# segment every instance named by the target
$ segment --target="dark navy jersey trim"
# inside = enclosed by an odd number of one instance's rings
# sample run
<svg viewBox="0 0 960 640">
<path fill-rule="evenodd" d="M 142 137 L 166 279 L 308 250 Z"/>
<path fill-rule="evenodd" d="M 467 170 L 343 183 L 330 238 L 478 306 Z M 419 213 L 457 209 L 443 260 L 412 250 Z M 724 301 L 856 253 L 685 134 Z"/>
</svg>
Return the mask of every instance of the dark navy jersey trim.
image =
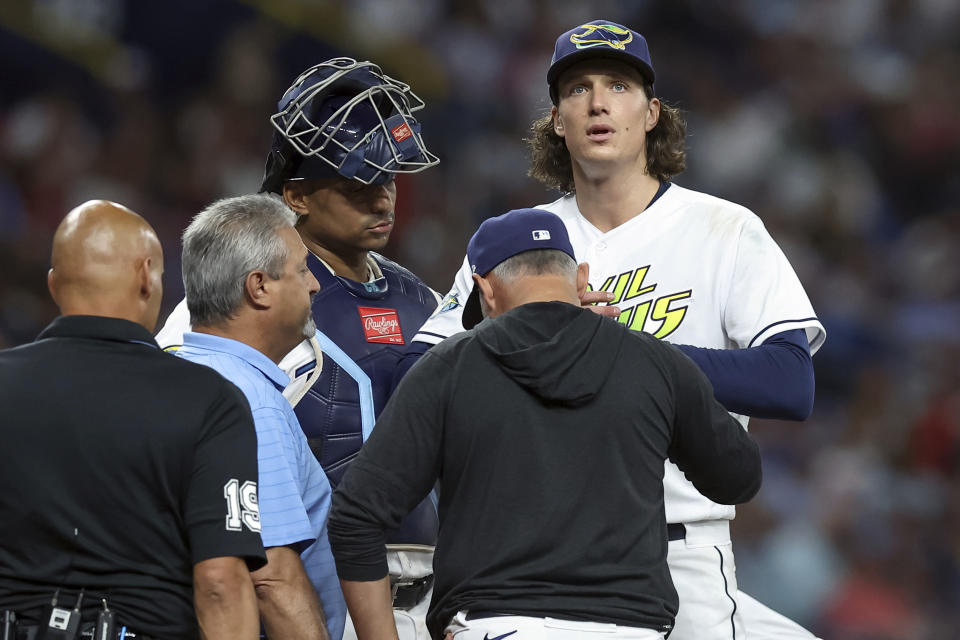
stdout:
<svg viewBox="0 0 960 640">
<path fill-rule="evenodd" d="M 665 181 L 660 184 L 657 191 L 651 200 L 647 205 L 644 210 L 649 209 L 668 189 L 672 184 L 670 181 Z"/>
<path fill-rule="evenodd" d="M 721 550 L 716 546 L 713 547 L 718 553 L 720 560 L 720 573 L 724 582 L 724 592 L 731 601 L 733 605 L 733 608 L 730 615 L 731 628 L 732 632 L 731 640 L 736 640 L 736 630 L 734 617 L 737 610 L 737 601 L 730 595 L 728 582 L 723 569 L 724 561 Z"/>
<path fill-rule="evenodd" d="M 316 368 L 317 361 L 315 360 L 311 362 L 303 365 L 296 369 L 294 373 L 294 378 L 300 377 L 302 375 Z"/>
<path fill-rule="evenodd" d="M 793 323 L 808 322 L 812 320 L 819 322 L 818 317 L 808 317 L 810 318 L 783 320 L 773 323 L 765 327 L 760 331 L 756 333 L 747 346 L 748 348 L 753 346 L 758 337 L 778 325 Z"/>
<path fill-rule="evenodd" d="M 443 340 L 449 337 L 450 336 L 446 336 L 439 334 L 435 333 L 421 330 L 422 331 L 418 331 L 418 335 L 422 334 L 423 335 L 427 335 L 439 338 Z"/>
</svg>

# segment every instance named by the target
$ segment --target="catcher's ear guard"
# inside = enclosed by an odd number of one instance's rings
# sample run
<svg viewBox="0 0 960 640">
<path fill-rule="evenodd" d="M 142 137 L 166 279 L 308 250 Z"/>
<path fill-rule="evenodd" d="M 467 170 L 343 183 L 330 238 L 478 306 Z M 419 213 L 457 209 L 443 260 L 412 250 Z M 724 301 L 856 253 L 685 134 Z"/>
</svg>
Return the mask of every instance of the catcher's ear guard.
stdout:
<svg viewBox="0 0 960 640">
<path fill-rule="evenodd" d="M 291 179 L 341 176 L 368 184 L 382 184 L 398 173 L 415 173 L 438 164 L 439 159 L 428 151 L 422 139 L 420 123 L 411 114 L 425 105 L 405 84 L 386 76 L 377 65 L 348 58 L 336 58 L 310 68 L 297 78 L 278 103 L 279 111 L 270 118 L 275 131 L 261 191 L 279 192 L 284 182 Z"/>
<path fill-rule="evenodd" d="M 296 172 L 296 166 L 300 163 L 292 161 L 295 153 L 290 149 L 279 149 L 273 148 L 267 158 L 264 176 L 260 190 L 261 193 L 282 193 L 283 183 Z M 278 134 L 274 133 L 274 146 L 281 146 L 276 139 Z"/>
</svg>

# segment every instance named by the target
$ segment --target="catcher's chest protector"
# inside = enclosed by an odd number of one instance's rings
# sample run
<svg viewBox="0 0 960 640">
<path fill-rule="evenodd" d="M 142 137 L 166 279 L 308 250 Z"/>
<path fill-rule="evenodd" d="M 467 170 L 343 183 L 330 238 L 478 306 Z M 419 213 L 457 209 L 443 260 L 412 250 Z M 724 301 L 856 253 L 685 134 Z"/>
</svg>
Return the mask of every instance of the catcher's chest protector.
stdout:
<svg viewBox="0 0 960 640">
<path fill-rule="evenodd" d="M 370 377 L 376 415 L 381 412 L 387 401 L 395 366 L 419 328 L 436 307 L 436 300 L 431 290 L 409 271 L 378 255 L 374 256 L 384 276 L 370 283 L 359 283 L 334 275 L 312 254 L 307 262 L 322 287 L 312 303 L 317 328 L 336 343 Z M 362 441 L 359 390 L 355 380 L 325 354 L 321 373 L 309 391 L 298 403 L 295 410 L 303 430 L 334 487 L 338 484 L 349 462 L 359 451 Z"/>
</svg>

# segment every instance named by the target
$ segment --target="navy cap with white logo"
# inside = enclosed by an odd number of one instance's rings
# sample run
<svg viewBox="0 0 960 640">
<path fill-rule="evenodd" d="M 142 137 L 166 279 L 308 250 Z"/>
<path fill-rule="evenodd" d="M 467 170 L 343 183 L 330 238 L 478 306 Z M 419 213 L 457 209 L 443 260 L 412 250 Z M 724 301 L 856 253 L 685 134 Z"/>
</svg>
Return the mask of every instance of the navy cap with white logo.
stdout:
<svg viewBox="0 0 960 640">
<path fill-rule="evenodd" d="M 561 73 L 577 62 L 592 58 L 608 58 L 621 60 L 637 68 L 646 81 L 653 85 L 655 76 L 646 39 L 639 33 L 621 25 L 608 20 L 595 20 L 579 26 L 563 34 L 557 39 L 547 78 L 551 99 L 555 105 L 558 101 L 556 83 Z"/>
<path fill-rule="evenodd" d="M 467 249 L 467 257 L 473 273 L 484 277 L 503 261 L 526 251 L 542 249 L 551 249 L 563 251 L 575 260 L 574 252 L 565 225 L 557 215 L 541 209 L 517 209 L 484 221 L 470 240 Z M 483 319 L 479 302 L 479 291 L 475 284 L 464 306 L 462 321 L 464 327 L 469 330 Z"/>
</svg>

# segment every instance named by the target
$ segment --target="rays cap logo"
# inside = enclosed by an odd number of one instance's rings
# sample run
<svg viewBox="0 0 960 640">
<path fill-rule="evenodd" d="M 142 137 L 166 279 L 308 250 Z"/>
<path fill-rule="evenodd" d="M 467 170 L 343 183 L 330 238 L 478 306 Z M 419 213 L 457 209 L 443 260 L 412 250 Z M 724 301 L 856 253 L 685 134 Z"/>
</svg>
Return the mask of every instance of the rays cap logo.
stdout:
<svg viewBox="0 0 960 640">
<path fill-rule="evenodd" d="M 608 20 L 594 20 L 567 31 L 557 39 L 547 78 L 551 100 L 555 106 L 558 102 L 556 82 L 561 74 L 574 64 L 586 59 L 603 58 L 620 60 L 637 68 L 646 82 L 653 86 L 655 76 L 646 39 L 640 34 L 624 26 Z"/>
<path fill-rule="evenodd" d="M 473 273 L 484 277 L 499 264 L 516 255 L 528 251 L 542 249 L 560 250 L 576 260 L 565 225 L 559 217 L 551 212 L 540 209 L 517 209 L 484 221 L 470 240 L 467 247 L 467 257 Z M 471 329 L 483 319 L 479 301 L 479 290 L 475 284 L 464 305 L 461 324 L 467 329 Z"/>
<path fill-rule="evenodd" d="M 627 44 L 633 40 L 633 32 L 626 28 L 615 24 L 606 23 L 602 24 L 587 24 L 580 27 L 581 31 L 570 36 L 570 41 L 579 49 L 601 46 L 608 46 L 620 50 L 625 50 Z"/>
</svg>

